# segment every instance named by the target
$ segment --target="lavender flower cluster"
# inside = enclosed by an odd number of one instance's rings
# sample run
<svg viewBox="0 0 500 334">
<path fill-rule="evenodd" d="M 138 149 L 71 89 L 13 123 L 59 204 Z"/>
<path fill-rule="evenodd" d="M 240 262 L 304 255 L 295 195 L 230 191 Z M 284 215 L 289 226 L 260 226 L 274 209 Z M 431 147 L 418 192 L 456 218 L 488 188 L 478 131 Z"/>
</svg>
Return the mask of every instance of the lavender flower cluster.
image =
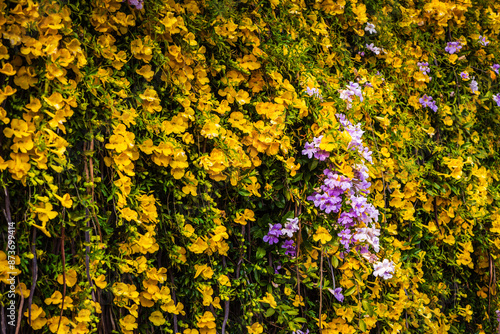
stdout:
<svg viewBox="0 0 500 334">
<path fill-rule="evenodd" d="M 434 101 L 432 96 L 427 96 L 425 93 L 424 96 L 419 99 L 419 103 L 425 108 L 426 107 L 428 107 L 435 112 L 437 112 L 438 108 L 436 105 L 436 102 Z"/>
<path fill-rule="evenodd" d="M 307 87 L 306 90 L 306 94 L 310 95 L 308 96 L 313 96 L 321 100 L 322 100 L 322 97 L 318 89 L 317 88 L 313 88 Z"/>
<path fill-rule="evenodd" d="M 340 98 L 346 101 L 347 106 L 347 110 L 351 108 L 354 96 L 358 96 L 361 103 L 363 100 L 362 90 L 358 83 L 356 83 L 350 82 L 344 90 L 339 90 L 340 96 Z"/>
<path fill-rule="evenodd" d="M 371 44 L 366 44 L 366 48 L 371 51 L 377 55 L 381 54 L 380 53 L 383 49 L 380 48 L 375 46 L 372 42 Z"/>
<path fill-rule="evenodd" d="M 271 245 L 279 243 L 279 237 L 283 236 L 287 236 L 290 238 L 283 243 L 282 247 L 286 250 L 284 255 L 288 255 L 292 257 L 296 257 L 296 246 L 292 238 L 295 232 L 299 231 L 299 220 L 296 216 L 295 218 L 288 218 L 286 223 L 284 227 L 280 223 L 274 224 L 269 224 L 269 229 L 268 234 L 263 237 L 263 240 Z"/>
<path fill-rule="evenodd" d="M 448 42 L 446 48 L 445 46 L 445 51 L 449 53 L 449 54 L 453 54 L 459 51 L 462 47 L 462 45 L 460 41 L 455 41 L 457 42 Z"/>
<path fill-rule="evenodd" d="M 430 72 L 430 70 L 428 62 L 418 62 L 417 64 L 419 67 L 420 72 L 421 72 L 426 75 L 428 75 Z"/>
<path fill-rule="evenodd" d="M 317 192 L 310 195 L 307 199 L 313 202 L 315 206 L 326 214 L 339 213 L 344 205 L 345 209 L 341 212 L 337 222 L 340 230 L 337 234 L 344 249 L 342 256 L 354 246 L 357 251 L 370 262 L 374 264 L 374 275 L 382 277 L 386 279 L 391 278 L 395 270 L 393 261 L 377 262 L 378 258 L 375 253 L 380 251 L 379 239 L 380 231 L 375 224 L 378 220 L 379 212 L 367 199 L 370 186 L 368 171 L 365 161 L 372 163 L 372 153 L 369 148 L 364 146 L 362 139 L 363 131 L 360 123 L 354 125 L 344 115 L 339 113 L 336 116 L 340 124 L 340 131 L 345 131 L 351 138 L 348 148 L 357 151 L 361 158 L 361 163 L 352 166 L 354 171 L 354 176 L 350 178 L 343 175 L 332 166 L 324 170 L 325 179 Z M 321 161 L 325 161 L 330 153 L 319 150 L 319 146 L 323 136 L 313 138 L 311 143 L 307 142 L 302 153 L 311 159 L 313 157 Z M 359 84 L 351 82 L 346 89 L 340 91 L 341 98 L 347 101 L 349 109 L 353 96 L 358 96 L 362 102 L 363 97 Z M 341 290 L 335 289 L 336 294 L 340 294 Z M 371 246 L 374 253 L 370 252 Z M 340 301 L 340 296 L 336 297 Z"/>
</svg>

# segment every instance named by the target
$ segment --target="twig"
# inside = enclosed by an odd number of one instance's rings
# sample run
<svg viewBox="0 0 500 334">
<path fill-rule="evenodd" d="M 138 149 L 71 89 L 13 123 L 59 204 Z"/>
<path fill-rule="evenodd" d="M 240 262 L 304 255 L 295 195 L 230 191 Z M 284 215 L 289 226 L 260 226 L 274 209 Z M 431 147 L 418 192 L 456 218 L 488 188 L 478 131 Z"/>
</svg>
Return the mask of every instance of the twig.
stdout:
<svg viewBox="0 0 500 334">
<path fill-rule="evenodd" d="M 32 265 L 32 285 L 30 289 L 30 293 L 28 301 L 28 305 L 29 323 L 31 326 L 32 322 L 31 315 L 31 311 L 32 301 L 37 280 L 37 274 L 38 270 L 37 265 L 36 244 L 36 234 L 37 228 L 33 227 L 32 246 L 32 253 L 34 257 L 33 256 Z"/>
<path fill-rule="evenodd" d="M 65 247 L 64 243 L 65 239 L 65 230 L 64 219 L 65 207 L 63 210 L 62 217 L 63 223 L 62 221 L 61 242 L 61 253 L 62 257 L 63 275 L 63 294 L 60 313 L 59 320 L 56 332 L 56 334 L 59 330 L 62 318 L 64 307 L 64 300 L 65 302 L 67 284 L 66 283 L 66 277 L 65 256 Z"/>
<path fill-rule="evenodd" d="M 229 299 L 224 302 L 224 317 L 222 325 L 221 332 L 223 334 L 225 334 L 226 328 L 227 323 L 229 315 Z M 224 256 L 222 257 L 223 267 L 226 268 L 226 257 Z"/>
<path fill-rule="evenodd" d="M 85 248 L 86 255 L 85 258 L 86 269 L 87 279 L 88 279 L 91 290 L 92 299 L 95 303 L 95 297 L 92 280 L 90 275 L 89 262 L 90 262 L 89 258 L 90 246 L 89 247 L 90 241 L 90 237 L 88 229 L 85 232 L 85 241 L 87 245 Z M 84 209 L 86 210 L 86 214 L 87 228 L 91 227 L 90 226 L 89 220 L 90 222 L 89 211 L 87 207 Z"/>
<path fill-rule="evenodd" d="M 22 318 L 22 312 L 24 301 L 24 297 L 22 287 L 23 286 L 19 285 L 21 298 L 20 305 L 18 312 L 18 322 L 16 328 L 15 334 L 19 334 L 20 327 Z"/>
<path fill-rule="evenodd" d="M 171 288 L 172 294 L 172 298 L 176 306 L 177 304 L 175 290 L 175 285 L 173 273 L 172 273 L 170 269 L 167 273 L 170 272 L 170 278 L 172 286 L 172 290 Z M 174 328 L 174 333 L 177 333 L 178 331 L 178 325 L 177 316 L 174 312 L 173 316 Z"/>
<path fill-rule="evenodd" d="M 322 287 L 323 279 L 323 246 L 321 249 L 320 269 L 320 296 L 319 315 L 319 332 L 322 333 L 322 291 L 323 285 Z"/>
</svg>

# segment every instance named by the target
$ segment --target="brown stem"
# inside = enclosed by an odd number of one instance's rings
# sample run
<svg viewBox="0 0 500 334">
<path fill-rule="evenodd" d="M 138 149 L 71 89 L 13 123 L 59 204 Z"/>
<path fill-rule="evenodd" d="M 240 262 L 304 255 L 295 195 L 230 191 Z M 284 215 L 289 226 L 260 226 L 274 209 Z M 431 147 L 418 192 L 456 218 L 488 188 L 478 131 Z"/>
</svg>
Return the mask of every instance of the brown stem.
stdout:
<svg viewBox="0 0 500 334">
<path fill-rule="evenodd" d="M 175 304 L 177 305 L 175 290 L 175 283 L 173 274 L 170 269 L 169 271 L 170 273 L 170 278 L 172 286 L 172 290 L 171 288 L 172 294 L 172 298 Z M 174 333 L 177 333 L 178 331 L 178 324 L 177 315 L 175 314 L 173 314 L 174 329 Z"/>
<path fill-rule="evenodd" d="M 66 282 L 65 253 L 65 247 L 64 243 L 65 239 L 65 225 L 63 220 L 62 224 L 61 239 L 61 253 L 62 257 L 63 275 L 63 295 L 62 299 L 60 315 L 58 324 L 56 332 L 56 334 L 59 330 L 62 318 L 64 307 L 64 303 L 66 295 L 66 290 L 67 286 Z M 65 209 L 63 209 L 63 219 L 64 221 L 64 217 Z"/>
<path fill-rule="evenodd" d="M 89 243 L 90 245 L 90 235 L 88 229 L 85 232 L 85 241 L 87 245 L 85 248 L 86 255 L 85 258 L 86 269 L 87 279 L 88 279 L 91 290 L 92 299 L 95 303 L 95 297 L 92 280 L 90 274 L 89 262 L 90 262 L 89 256 L 90 248 Z M 87 228 L 91 227 L 90 226 L 90 221 L 89 212 L 88 208 L 86 208 L 86 212 Z"/>
<path fill-rule="evenodd" d="M 19 334 L 20 327 L 22 318 L 22 312 L 24 301 L 24 297 L 22 287 L 23 286 L 19 285 L 21 297 L 20 306 L 18 312 L 18 322 L 16 328 L 15 334 Z"/>
<path fill-rule="evenodd" d="M 3 320 L 6 319 L 5 313 L 4 306 L 2 303 L 1 308 L 1 326 L 2 334 L 6 334 L 6 324 L 5 326 L 6 321 Z"/>
<path fill-rule="evenodd" d="M 321 334 L 322 332 L 322 291 L 323 285 L 322 287 L 323 279 L 323 246 L 321 249 L 320 268 L 320 296 L 319 315 L 319 330 Z"/>
<path fill-rule="evenodd" d="M 37 228 L 33 227 L 32 244 L 32 253 L 34 257 L 33 256 L 32 265 L 32 284 L 30 289 L 30 293 L 28 301 L 28 305 L 29 323 L 31 326 L 32 322 L 31 315 L 31 311 L 32 301 L 37 280 L 37 275 L 38 269 L 37 264 L 36 243 L 36 234 Z"/>
</svg>

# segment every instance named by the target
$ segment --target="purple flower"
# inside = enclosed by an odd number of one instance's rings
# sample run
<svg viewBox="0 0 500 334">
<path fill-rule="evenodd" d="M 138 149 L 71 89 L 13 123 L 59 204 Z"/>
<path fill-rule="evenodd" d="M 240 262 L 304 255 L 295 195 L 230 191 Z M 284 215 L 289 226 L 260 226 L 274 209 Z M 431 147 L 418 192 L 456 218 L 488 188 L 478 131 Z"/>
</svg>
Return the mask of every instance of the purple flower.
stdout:
<svg viewBox="0 0 500 334">
<path fill-rule="evenodd" d="M 464 71 L 465 72 L 461 72 L 460 75 L 463 80 L 467 80 L 469 79 L 469 75 L 468 72 Z"/>
<path fill-rule="evenodd" d="M 445 51 L 449 53 L 449 54 L 453 54 L 459 51 L 462 47 L 460 40 L 455 42 L 448 42 L 446 48 L 445 46 Z"/>
<path fill-rule="evenodd" d="M 340 302 L 342 303 L 344 301 L 344 297 L 342 293 L 342 288 L 340 287 L 338 288 L 336 288 L 333 293 L 334 297 Z"/>
<path fill-rule="evenodd" d="M 493 64 L 491 67 L 491 68 L 497 75 L 499 74 L 500 64 Z"/>
<path fill-rule="evenodd" d="M 435 102 L 431 96 L 427 96 L 425 93 L 424 96 L 419 99 L 420 104 L 425 108 L 425 107 L 429 107 L 431 109 L 435 112 L 437 112 L 438 108 Z"/>
<path fill-rule="evenodd" d="M 368 22 L 366 25 L 365 30 L 366 31 L 370 33 L 371 34 L 376 34 L 377 32 L 375 28 L 375 25 L 371 23 Z"/>
<path fill-rule="evenodd" d="M 317 150 L 314 145 L 314 144 L 307 142 L 306 143 L 304 147 L 304 149 L 302 152 L 303 155 L 307 155 L 310 160 L 313 156 L 317 151 Z"/>
<path fill-rule="evenodd" d="M 274 225 L 270 224 L 269 225 L 269 231 L 267 235 L 263 237 L 263 240 L 271 245 L 275 243 L 278 243 L 279 239 L 278 239 L 282 234 L 281 230 L 282 226 L 280 223 Z"/>
<path fill-rule="evenodd" d="M 362 51 L 357 53 L 362 57 L 366 56 L 365 55 L 365 52 Z"/>
<path fill-rule="evenodd" d="M 134 7 L 138 10 L 141 10 L 143 7 L 143 0 L 128 0 L 128 3 L 132 6 L 136 6 Z"/>
<path fill-rule="evenodd" d="M 282 233 L 282 235 L 286 235 L 291 238 L 295 232 L 297 232 L 299 229 L 298 222 L 299 224 L 299 220 L 296 216 L 296 218 L 287 218 L 287 223 L 285 223 L 285 227 L 283 227 L 281 231 Z"/>
<path fill-rule="evenodd" d="M 310 95 L 308 96 L 313 96 L 321 100 L 322 100 L 322 97 L 318 89 L 317 88 L 313 88 L 307 87 L 306 90 L 306 94 Z"/>
<path fill-rule="evenodd" d="M 300 330 L 295 331 L 291 334 L 309 334 L 309 331 L 308 328 L 306 332 L 304 332 Z"/>
<path fill-rule="evenodd" d="M 487 40 L 485 36 L 481 36 L 480 34 L 479 39 L 479 43 L 484 46 L 486 46 L 491 42 L 487 41 Z"/>
<path fill-rule="evenodd" d="M 366 44 L 366 48 L 371 51 L 377 55 L 379 55 L 382 50 L 380 50 L 382 49 L 377 47 L 372 43 L 370 44 Z"/>
<path fill-rule="evenodd" d="M 283 243 L 282 248 L 286 249 L 285 254 L 285 255 L 289 255 L 291 257 L 295 257 L 296 255 L 296 247 L 293 240 L 289 239 L 290 240 L 287 240 Z"/>
<path fill-rule="evenodd" d="M 350 243 L 353 242 L 352 235 L 350 229 L 346 228 L 339 233 L 338 234 L 338 235 L 340 238 L 339 242 L 343 245 L 346 250 L 349 250 L 350 246 Z"/>
<path fill-rule="evenodd" d="M 496 95 L 493 95 L 493 99 L 497 104 L 497 106 L 500 106 L 500 93 Z"/>
<path fill-rule="evenodd" d="M 419 66 L 419 70 L 424 74 L 429 75 L 427 74 L 431 71 L 430 70 L 428 62 L 418 62 L 417 65 Z"/>
<path fill-rule="evenodd" d="M 479 93 L 478 89 L 478 85 L 477 81 L 473 78 L 470 84 L 470 88 L 473 94 Z"/>
<path fill-rule="evenodd" d="M 393 262 L 386 259 L 384 259 L 383 262 L 378 262 L 374 264 L 374 268 L 373 275 L 376 276 L 383 277 L 381 278 L 387 279 L 392 278 L 393 275 L 395 271 L 395 267 Z"/>
<path fill-rule="evenodd" d="M 325 161 L 330 155 L 330 153 L 326 151 L 322 150 L 318 150 L 314 155 L 315 158 L 321 161 Z"/>
</svg>

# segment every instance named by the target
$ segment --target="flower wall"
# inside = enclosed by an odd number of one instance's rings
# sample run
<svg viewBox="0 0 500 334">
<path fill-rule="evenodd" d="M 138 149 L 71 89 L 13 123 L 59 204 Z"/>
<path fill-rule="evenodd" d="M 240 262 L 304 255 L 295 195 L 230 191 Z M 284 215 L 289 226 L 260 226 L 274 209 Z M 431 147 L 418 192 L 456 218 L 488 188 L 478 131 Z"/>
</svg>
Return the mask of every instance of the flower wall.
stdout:
<svg viewBox="0 0 500 334">
<path fill-rule="evenodd" d="M 10 1 L 0 0 L 0 135 L 1 205 L 5 221 L 15 223 L 15 234 L 2 223 L 0 261 L 2 333 L 172 333 L 193 334 L 240 333 L 492 333 L 498 330 L 497 269 L 500 246 L 499 174 L 500 88 L 498 81 L 500 57 L 500 4 L 492 0 L 403 1 L 381 0 L 256 1 L 244 0 Z M 15 299 L 17 320 L 11 327 L 6 305 Z M 15 275 L 15 293 L 10 291 L 10 277 Z"/>
</svg>

